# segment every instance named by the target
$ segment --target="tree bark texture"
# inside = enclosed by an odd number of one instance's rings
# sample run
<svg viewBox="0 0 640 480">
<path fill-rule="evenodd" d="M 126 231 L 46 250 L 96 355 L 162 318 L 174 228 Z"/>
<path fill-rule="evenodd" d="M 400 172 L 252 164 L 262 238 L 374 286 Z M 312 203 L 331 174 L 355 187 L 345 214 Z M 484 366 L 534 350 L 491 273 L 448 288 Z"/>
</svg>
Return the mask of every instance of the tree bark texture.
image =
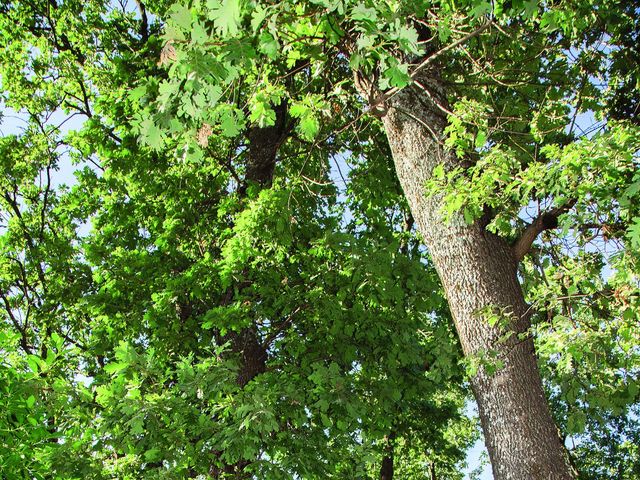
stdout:
<svg viewBox="0 0 640 480">
<path fill-rule="evenodd" d="M 567 454 L 551 415 L 543 390 L 532 339 L 519 339 L 518 333 L 526 332 L 530 325 L 530 309 L 524 300 L 522 290 L 516 275 L 517 261 L 507 241 L 486 231 L 480 221 L 468 225 L 458 216 L 446 224 L 442 219 L 442 196 L 426 196 L 425 183 L 431 176 L 434 167 L 441 164 L 448 170 L 462 161 L 442 147 L 443 133 L 448 120 L 440 107 L 447 108 L 445 91 L 436 73 L 425 71 L 420 74 L 416 85 L 404 89 L 386 100 L 383 122 L 392 152 L 397 174 L 420 232 L 429 251 L 442 283 L 465 356 L 472 358 L 493 351 L 504 366 L 491 375 L 483 368 L 471 379 L 495 480 L 567 480 L 575 477 L 567 461 Z M 491 326 L 480 313 L 489 308 L 507 312 L 509 320 L 506 326 Z M 510 338 L 501 340 L 506 329 L 515 333 Z"/>
<path fill-rule="evenodd" d="M 245 197 L 248 186 L 252 183 L 264 188 L 271 186 L 279 147 L 286 140 L 290 127 L 287 123 L 287 101 L 282 101 L 281 103 L 273 107 L 276 114 L 275 123 L 273 126 L 261 127 L 254 126 L 249 129 L 247 133 L 247 138 L 249 142 L 247 149 L 247 157 L 246 172 L 244 182 L 239 188 L 239 193 L 241 197 Z"/>
</svg>

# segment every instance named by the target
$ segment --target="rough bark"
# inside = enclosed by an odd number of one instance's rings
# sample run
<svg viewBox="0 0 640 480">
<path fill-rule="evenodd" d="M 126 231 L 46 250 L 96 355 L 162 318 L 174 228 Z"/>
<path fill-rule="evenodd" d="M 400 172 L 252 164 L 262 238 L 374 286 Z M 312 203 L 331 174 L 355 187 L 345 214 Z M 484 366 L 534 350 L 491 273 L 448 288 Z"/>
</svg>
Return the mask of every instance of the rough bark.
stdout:
<svg viewBox="0 0 640 480">
<path fill-rule="evenodd" d="M 503 239 L 486 231 L 480 221 L 468 225 L 459 217 L 448 223 L 443 222 L 441 211 L 442 199 L 438 195 L 429 197 L 425 193 L 425 184 L 436 165 L 443 164 L 446 170 L 461 164 L 461 160 L 445 150 L 441 142 L 447 119 L 438 105 L 446 108 L 445 91 L 434 71 L 420 73 L 418 85 L 404 89 L 387 100 L 382 120 L 390 145 L 398 176 L 419 230 L 430 253 L 444 288 L 464 353 L 469 358 L 493 351 L 505 366 L 490 376 L 483 367 L 470 381 L 477 403 L 495 480 L 562 480 L 575 478 L 567 460 L 567 455 L 549 410 L 542 386 L 532 339 L 519 339 L 516 334 L 526 332 L 530 325 L 530 309 L 524 301 L 522 290 L 516 275 L 517 260 L 510 245 Z M 509 314 L 507 325 L 492 327 L 480 313 L 488 309 L 499 309 Z M 507 340 L 500 340 L 506 329 L 516 333 Z"/>
<path fill-rule="evenodd" d="M 238 373 L 237 382 L 239 386 L 243 387 L 260 373 L 264 373 L 266 370 L 267 353 L 265 347 L 260 341 L 256 328 L 253 326 L 236 333 L 229 334 L 228 338 L 231 342 L 232 351 L 240 353 L 241 357 L 240 363 L 241 367 Z"/>
<path fill-rule="evenodd" d="M 270 186 L 272 182 L 276 162 L 277 152 L 281 144 L 287 137 L 289 130 L 286 120 L 287 105 L 284 100 L 280 104 L 274 107 L 276 117 L 274 125 L 266 127 L 251 127 L 247 133 L 248 142 L 246 172 L 244 182 L 239 188 L 239 192 L 240 196 L 245 196 L 248 186 L 254 184 L 265 188 Z"/>
</svg>

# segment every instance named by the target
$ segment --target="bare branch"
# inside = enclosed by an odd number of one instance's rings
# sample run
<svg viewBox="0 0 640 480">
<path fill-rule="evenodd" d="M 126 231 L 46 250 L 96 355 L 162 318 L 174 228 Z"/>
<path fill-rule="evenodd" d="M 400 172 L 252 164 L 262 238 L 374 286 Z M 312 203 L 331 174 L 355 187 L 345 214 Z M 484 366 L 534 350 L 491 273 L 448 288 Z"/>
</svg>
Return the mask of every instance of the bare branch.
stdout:
<svg viewBox="0 0 640 480">
<path fill-rule="evenodd" d="M 513 245 L 513 253 L 516 260 L 520 262 L 530 250 L 533 243 L 540 233 L 546 230 L 555 229 L 558 225 L 558 217 L 563 214 L 568 212 L 575 204 L 576 200 L 571 200 L 566 204 L 543 213 L 538 216 L 532 223 L 527 226 L 522 234 Z"/>
</svg>

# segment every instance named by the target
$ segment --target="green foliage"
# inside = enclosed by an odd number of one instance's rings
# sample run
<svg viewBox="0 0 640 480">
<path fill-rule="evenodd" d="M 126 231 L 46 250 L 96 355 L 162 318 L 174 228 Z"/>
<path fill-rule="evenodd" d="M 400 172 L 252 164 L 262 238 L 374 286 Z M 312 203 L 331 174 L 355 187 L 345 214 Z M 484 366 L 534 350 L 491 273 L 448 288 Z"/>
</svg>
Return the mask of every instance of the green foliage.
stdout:
<svg viewBox="0 0 640 480">
<path fill-rule="evenodd" d="M 353 71 L 390 95 L 403 88 L 428 88 L 414 83 L 417 65 L 427 56 L 451 89 L 441 109 L 448 119 L 446 145 L 470 161 L 463 169 L 436 168 L 427 191 L 445 198 L 445 217 L 472 222 L 483 217 L 490 232 L 515 240 L 540 212 L 560 208 L 559 228 L 545 232 L 519 271 L 529 301 L 538 312 L 533 330 L 543 374 L 562 433 L 577 442 L 572 455 L 587 479 L 637 476 L 638 343 L 638 250 L 640 243 L 638 132 L 633 81 L 635 10 L 609 2 L 375 2 L 366 0 L 146 2 L 143 11 L 117 8 L 113 2 L 38 1 L 0 6 L 2 102 L 28 120 L 24 132 L 0 138 L 0 288 L 3 308 L 0 320 L 0 375 L 0 469 L 7 478 L 243 478 L 375 478 L 392 437 L 397 478 L 426 479 L 426 464 L 442 478 L 460 478 L 464 452 L 477 436 L 475 424 L 461 413 L 466 400 L 463 368 L 500 367 L 490 350 L 463 366 L 435 271 L 416 237 L 380 125 L 363 113 L 367 102 L 354 88 Z M 285 135 L 278 141 L 274 178 L 262 185 L 249 181 L 255 133 L 277 130 L 284 109 Z M 56 171 L 71 161 L 76 169 L 73 186 L 57 187 Z M 246 379 L 252 342 L 262 349 L 264 363 Z M 81 115 L 85 121 L 72 132 L 56 120 L 62 116 Z M 459 45 L 453 43 L 490 21 L 494 24 Z M 587 114 L 602 122 L 581 133 Z M 504 315 L 486 318 L 500 327 Z"/>
<path fill-rule="evenodd" d="M 46 2 L 6 9 L 4 46 L 14 62 L 1 65 L 5 103 L 27 116 L 28 130 L 2 139 L 2 212 L 8 223 L 2 233 L 2 351 L 11 352 L 2 365 L 2 471 L 12 478 L 183 478 L 195 475 L 256 475 L 262 478 L 363 478 L 378 469 L 386 435 L 396 435 L 398 467 L 412 471 L 427 460 L 455 478 L 465 450 L 476 436 L 476 424 L 458 414 L 466 399 L 456 344 L 432 271 L 424 272 L 425 257 L 411 231 L 399 231 L 406 209 L 388 161 L 376 150 L 365 160 L 354 151 L 349 158 L 342 137 L 333 148 L 309 150 L 307 145 L 333 129 L 332 113 L 355 114 L 336 84 L 334 96 L 295 94 L 304 85 L 322 86 L 324 79 L 311 72 L 294 73 L 298 61 L 310 54 L 322 56 L 321 43 L 287 51 L 284 67 L 266 65 L 261 56 L 278 57 L 289 35 L 307 35 L 316 29 L 311 21 L 281 33 L 271 10 L 227 1 L 188 6 L 146 5 L 160 14 L 144 28 L 137 14 L 101 4 L 67 2 L 48 19 Z M 282 147 L 272 188 L 262 190 L 253 185 L 243 197 L 237 190 L 248 169 L 247 128 L 270 128 L 277 121 L 274 107 L 285 100 L 295 133 Z M 328 183 L 330 157 L 338 153 L 354 167 L 348 200 Z M 240 382 L 249 355 L 238 340 L 254 336 L 266 352 L 265 367 L 247 383 Z M 88 117 L 75 132 L 50 127 L 49 114 L 59 108 Z M 77 166 L 74 186 L 58 188 L 53 180 L 59 164 L 71 159 Z M 244 42 L 246 20 L 250 18 L 258 43 Z M 29 45 L 38 47 L 43 62 L 34 67 Z M 30 17 L 53 27 L 56 33 L 31 26 Z M 115 52 L 111 59 L 101 57 L 94 45 Z M 160 18 L 166 21 L 164 46 L 160 43 Z M 392 197 L 377 189 L 379 184 L 395 191 Z M 371 169 L 378 172 L 375 178 L 359 174 Z M 370 136 L 381 137 L 378 127 L 371 127 Z"/>
</svg>

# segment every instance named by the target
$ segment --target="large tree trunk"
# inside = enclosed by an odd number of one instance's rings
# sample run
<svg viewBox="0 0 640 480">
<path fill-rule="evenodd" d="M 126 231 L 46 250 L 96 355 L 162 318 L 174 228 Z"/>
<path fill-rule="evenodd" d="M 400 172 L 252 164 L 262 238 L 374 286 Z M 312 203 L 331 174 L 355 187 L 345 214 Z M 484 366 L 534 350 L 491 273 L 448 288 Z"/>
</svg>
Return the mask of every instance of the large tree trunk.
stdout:
<svg viewBox="0 0 640 480">
<path fill-rule="evenodd" d="M 526 332 L 530 325 L 530 309 L 524 301 L 522 290 L 516 275 L 517 261 L 510 246 L 505 240 L 486 231 L 479 220 L 468 226 L 459 216 L 448 223 L 443 222 L 441 213 L 442 197 L 425 195 L 425 183 L 431 176 L 434 167 L 442 163 L 447 171 L 462 162 L 443 148 L 442 143 L 446 117 L 434 102 L 446 107 L 444 90 L 436 74 L 422 73 L 419 83 L 427 92 L 416 86 L 406 88 L 386 101 L 383 123 L 391 148 L 398 176 L 414 217 L 443 284 L 464 353 L 468 358 L 494 351 L 504 366 L 491 375 L 483 368 L 471 379 L 495 479 L 500 480 L 546 480 L 575 478 L 567 462 L 567 455 L 549 410 L 542 386 L 532 339 L 521 340 L 515 334 L 505 341 L 498 341 L 505 332 L 504 326 L 491 326 L 479 312 L 496 308 L 509 313 L 510 319 L 506 328 L 517 333 Z"/>
</svg>

